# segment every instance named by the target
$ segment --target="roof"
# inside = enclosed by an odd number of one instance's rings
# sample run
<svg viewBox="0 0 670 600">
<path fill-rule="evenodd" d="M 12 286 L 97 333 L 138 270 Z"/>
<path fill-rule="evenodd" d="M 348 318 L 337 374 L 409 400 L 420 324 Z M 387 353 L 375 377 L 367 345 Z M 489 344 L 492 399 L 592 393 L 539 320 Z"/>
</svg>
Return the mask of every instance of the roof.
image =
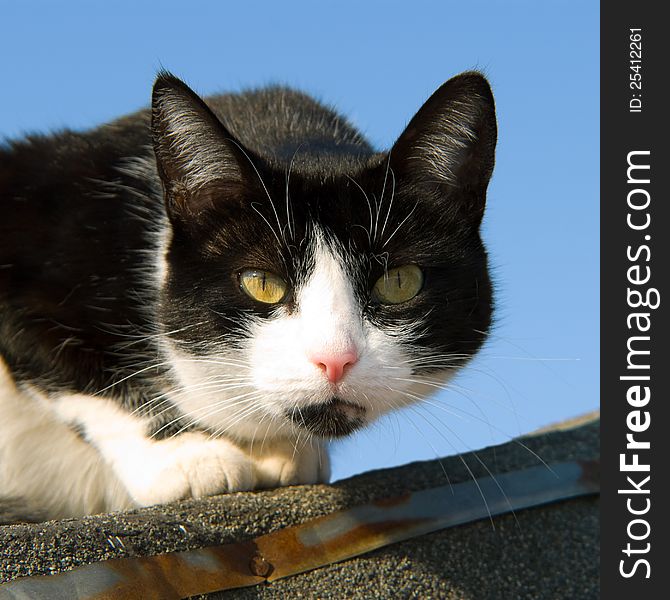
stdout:
<svg viewBox="0 0 670 600">
<path fill-rule="evenodd" d="M 158 554 L 244 540 L 373 500 L 444 485 L 446 471 L 452 484 L 472 479 L 465 462 L 477 478 L 488 475 L 482 463 L 496 474 L 540 464 L 536 454 L 548 463 L 577 459 L 592 460 L 599 456 L 599 420 L 592 420 L 563 431 L 560 425 L 552 430 L 472 453 L 366 473 L 331 485 L 300 486 L 260 492 L 237 493 L 117 513 L 47 522 L 0 526 L 0 582 L 28 575 L 50 574 L 81 565 L 112 558 Z M 599 598 L 599 532 L 598 497 L 588 497 L 556 503 L 455 527 L 382 548 L 369 554 L 278 581 L 232 592 L 235 598 L 291 598 L 310 597 L 333 598 L 437 597 L 462 600 L 496 598 Z M 9 505 L 0 505 L 0 523 L 3 509 L 10 511 Z M 211 594 L 206 598 L 218 598 L 223 594 Z"/>
</svg>

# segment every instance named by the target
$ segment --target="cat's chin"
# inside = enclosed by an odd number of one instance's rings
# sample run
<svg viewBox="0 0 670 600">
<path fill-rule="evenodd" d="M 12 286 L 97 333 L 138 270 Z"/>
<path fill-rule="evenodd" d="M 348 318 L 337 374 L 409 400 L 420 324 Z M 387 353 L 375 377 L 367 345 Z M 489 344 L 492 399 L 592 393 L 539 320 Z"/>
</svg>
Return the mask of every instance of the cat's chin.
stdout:
<svg viewBox="0 0 670 600">
<path fill-rule="evenodd" d="M 288 411 L 287 416 L 295 426 L 306 430 L 313 435 L 326 438 L 344 437 L 363 427 L 367 422 L 365 418 L 366 409 L 360 405 L 348 402 L 333 396 L 329 401 L 309 405 L 305 407 L 301 407 L 299 411 Z"/>
</svg>

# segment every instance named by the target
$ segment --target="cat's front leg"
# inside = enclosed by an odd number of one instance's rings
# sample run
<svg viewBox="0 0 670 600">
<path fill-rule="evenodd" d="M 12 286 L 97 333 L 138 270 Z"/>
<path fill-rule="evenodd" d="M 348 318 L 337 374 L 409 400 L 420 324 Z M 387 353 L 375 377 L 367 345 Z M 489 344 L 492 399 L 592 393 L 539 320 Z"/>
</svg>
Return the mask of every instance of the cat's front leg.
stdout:
<svg viewBox="0 0 670 600">
<path fill-rule="evenodd" d="M 258 443 L 248 449 L 254 461 L 258 487 L 268 488 L 290 485 L 299 485 L 321 483 L 328 482 L 330 475 L 330 463 L 327 451 L 324 444 L 313 440 L 306 444 L 302 444 L 287 440 L 266 441 L 260 448 Z"/>
<path fill-rule="evenodd" d="M 206 496 L 221 493 L 254 489 L 257 484 L 254 464 L 250 457 L 231 441 L 222 438 L 212 439 L 202 432 L 187 432 L 162 440 L 154 440 L 147 436 L 148 424 L 145 420 L 131 414 L 109 400 L 83 395 L 68 395 L 55 399 L 54 407 L 60 419 L 77 426 L 87 441 L 95 447 L 125 487 L 129 495 L 137 506 L 146 506 L 186 498 Z"/>
</svg>

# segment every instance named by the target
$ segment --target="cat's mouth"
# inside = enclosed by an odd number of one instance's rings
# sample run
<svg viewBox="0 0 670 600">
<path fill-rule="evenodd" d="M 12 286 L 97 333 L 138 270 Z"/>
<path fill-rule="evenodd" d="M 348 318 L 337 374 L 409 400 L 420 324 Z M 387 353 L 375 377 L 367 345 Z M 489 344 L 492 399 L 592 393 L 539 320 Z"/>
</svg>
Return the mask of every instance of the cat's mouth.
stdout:
<svg viewBox="0 0 670 600">
<path fill-rule="evenodd" d="M 333 397 L 328 402 L 309 405 L 298 410 L 288 412 L 288 416 L 294 424 L 305 429 L 315 435 L 322 437 L 342 437 L 350 434 L 365 425 L 365 408 L 359 405 L 345 401 L 337 397 Z"/>
</svg>

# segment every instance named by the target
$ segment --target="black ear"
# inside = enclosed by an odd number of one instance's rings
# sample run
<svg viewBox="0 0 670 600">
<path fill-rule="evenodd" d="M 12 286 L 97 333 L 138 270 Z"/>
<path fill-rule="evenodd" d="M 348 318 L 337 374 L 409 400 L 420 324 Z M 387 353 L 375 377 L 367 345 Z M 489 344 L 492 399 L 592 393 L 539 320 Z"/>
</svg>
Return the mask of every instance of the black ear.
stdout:
<svg viewBox="0 0 670 600">
<path fill-rule="evenodd" d="M 481 207 L 470 206 L 482 212 L 486 188 L 493 169 L 497 131 L 493 96 L 488 82 L 480 73 L 466 72 L 447 81 L 428 99 L 411 121 L 391 150 L 391 164 L 395 172 L 414 185 L 426 187 L 437 187 L 447 191 L 456 189 L 468 192 L 469 197 L 478 196 L 481 200 Z"/>
<path fill-rule="evenodd" d="M 158 76 L 153 88 L 152 107 L 152 135 L 158 170 L 164 186 L 168 213 L 172 219 L 192 221 L 208 208 L 214 195 L 222 192 L 232 194 L 242 185 L 244 177 L 239 147 L 232 136 L 204 102 L 183 82 L 170 74 L 162 72 Z"/>
</svg>

